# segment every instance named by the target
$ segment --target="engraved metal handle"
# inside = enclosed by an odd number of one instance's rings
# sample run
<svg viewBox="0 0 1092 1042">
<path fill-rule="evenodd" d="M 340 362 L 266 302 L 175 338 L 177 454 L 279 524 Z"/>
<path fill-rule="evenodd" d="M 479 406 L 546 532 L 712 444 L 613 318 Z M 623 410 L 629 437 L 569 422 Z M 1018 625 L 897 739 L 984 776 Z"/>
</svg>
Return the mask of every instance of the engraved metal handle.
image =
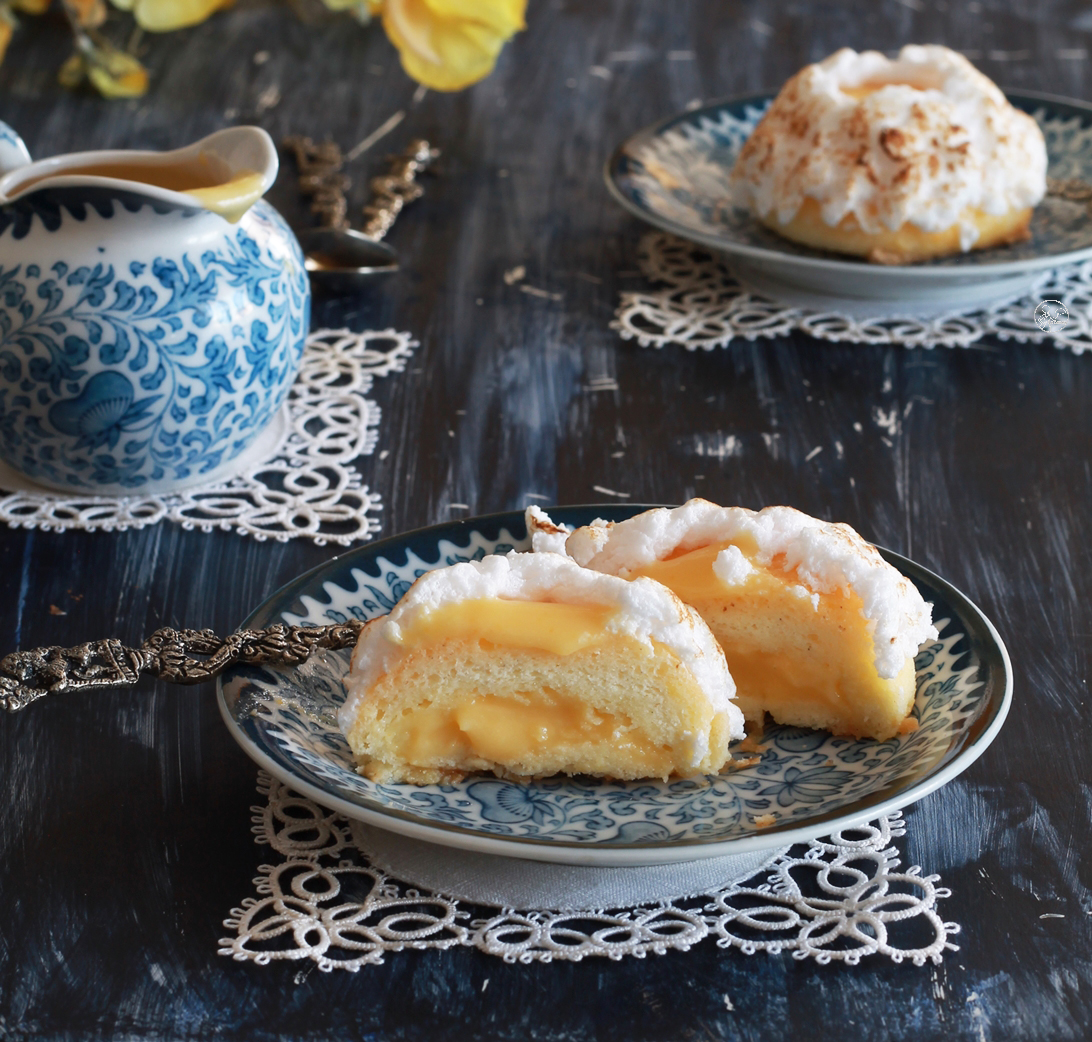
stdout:
<svg viewBox="0 0 1092 1042">
<path fill-rule="evenodd" d="M 285 138 L 283 144 L 294 153 L 299 171 L 299 188 L 302 194 L 312 198 L 311 210 L 319 219 L 321 228 L 343 230 L 350 228 L 346 192 L 351 184 L 349 177 L 343 173 L 345 158 L 337 144 L 330 141 L 317 144 L 310 138 L 297 135 Z M 387 174 L 370 179 L 371 200 L 364 207 L 365 224 L 361 230 L 365 236 L 378 240 L 387 233 L 406 204 L 420 198 L 424 191 L 416 181 L 417 174 L 425 170 L 440 155 L 440 151 L 423 139 L 414 139 L 401 154 L 389 157 L 390 168 Z"/>
<path fill-rule="evenodd" d="M 356 619 L 323 627 L 306 627 L 277 624 L 261 630 L 243 630 L 221 638 L 209 630 L 178 630 L 164 627 L 151 634 L 139 648 L 124 647 L 118 639 L 93 640 L 70 648 L 51 647 L 14 652 L 0 659 L 0 708 L 14 713 L 47 694 L 135 685 L 142 674 L 179 684 L 197 684 L 212 679 L 234 664 L 299 665 L 315 651 L 343 649 L 354 645 L 364 624 Z"/>
<path fill-rule="evenodd" d="M 372 178 L 369 183 L 373 198 L 364 207 L 365 223 L 361 229 L 364 235 L 380 240 L 390 229 L 406 204 L 422 197 L 423 189 L 416 181 L 417 174 L 426 169 L 440 154 L 440 150 L 431 146 L 427 140 L 416 139 L 399 155 L 391 157 L 389 171 L 386 175 Z"/>
</svg>

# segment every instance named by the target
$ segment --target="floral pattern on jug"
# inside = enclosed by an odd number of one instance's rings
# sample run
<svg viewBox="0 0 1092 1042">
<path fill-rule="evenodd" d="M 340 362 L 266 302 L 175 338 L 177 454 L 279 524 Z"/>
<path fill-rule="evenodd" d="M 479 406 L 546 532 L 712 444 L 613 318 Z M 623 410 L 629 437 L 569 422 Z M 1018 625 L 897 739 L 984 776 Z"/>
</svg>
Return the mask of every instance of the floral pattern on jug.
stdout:
<svg viewBox="0 0 1092 1042">
<path fill-rule="evenodd" d="M 310 291 L 302 254 L 288 226 L 272 207 L 259 199 L 235 224 L 176 193 L 152 188 L 147 194 L 103 183 L 73 184 L 71 175 L 0 205 L 0 457 L 32 480 L 53 487 L 110 493 L 171 491 L 222 476 L 280 410 L 299 366 L 309 325 Z"/>
</svg>

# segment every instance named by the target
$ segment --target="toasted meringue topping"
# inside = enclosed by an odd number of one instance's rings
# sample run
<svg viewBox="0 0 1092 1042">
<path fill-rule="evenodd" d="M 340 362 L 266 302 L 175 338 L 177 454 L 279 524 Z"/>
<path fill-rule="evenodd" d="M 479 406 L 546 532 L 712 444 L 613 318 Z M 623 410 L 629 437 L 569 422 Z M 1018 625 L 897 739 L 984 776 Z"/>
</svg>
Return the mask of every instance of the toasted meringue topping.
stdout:
<svg viewBox="0 0 1092 1042">
<path fill-rule="evenodd" d="M 754 562 L 766 568 L 775 562 L 784 571 L 794 573 L 800 583 L 799 596 L 808 598 L 848 587 L 858 595 L 872 636 L 877 671 L 882 678 L 894 677 L 925 640 L 937 637 L 931 619 L 931 609 L 916 588 L 848 525 L 824 522 L 787 506 L 769 506 L 757 512 L 741 507 L 722 507 L 698 498 L 674 509 L 656 508 L 614 525 L 602 521 L 575 531 L 565 544 L 568 554 L 584 567 L 626 577 L 653 563 L 719 541 L 745 540 L 755 546 Z M 745 577 L 740 562 L 729 555 L 713 566 L 719 576 L 733 582 Z"/>
<path fill-rule="evenodd" d="M 928 233 L 959 226 L 961 248 L 970 249 L 980 234 L 973 220 L 975 212 L 996 216 L 1037 205 L 1045 195 L 1047 158 L 1043 135 L 1032 117 L 1012 107 L 998 87 L 961 55 L 945 47 L 909 45 L 893 61 L 877 51 L 858 53 L 846 48 L 801 71 L 786 84 L 742 150 L 731 175 L 735 201 L 763 219 L 788 224 L 808 197 L 819 203 L 822 220 L 832 227 L 851 214 L 866 233 L 898 229 L 908 222 Z"/>
</svg>

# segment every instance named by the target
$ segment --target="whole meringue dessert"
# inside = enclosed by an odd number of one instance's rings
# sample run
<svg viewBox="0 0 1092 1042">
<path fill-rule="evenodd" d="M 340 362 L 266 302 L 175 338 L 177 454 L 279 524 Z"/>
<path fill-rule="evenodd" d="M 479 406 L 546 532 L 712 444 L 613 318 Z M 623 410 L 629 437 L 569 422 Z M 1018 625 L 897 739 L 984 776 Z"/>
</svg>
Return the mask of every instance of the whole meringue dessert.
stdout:
<svg viewBox="0 0 1092 1042">
<path fill-rule="evenodd" d="M 761 223 L 787 239 L 816 248 L 864 257 L 875 263 L 903 264 L 1025 240 L 1033 209 L 1045 196 L 1047 159 L 1043 134 L 1032 117 L 1012 107 L 999 88 L 960 54 L 940 45 L 909 45 L 893 60 L 878 52 L 843 49 L 798 73 L 785 85 L 741 151 L 731 175 L 734 201 L 750 210 Z"/>
</svg>

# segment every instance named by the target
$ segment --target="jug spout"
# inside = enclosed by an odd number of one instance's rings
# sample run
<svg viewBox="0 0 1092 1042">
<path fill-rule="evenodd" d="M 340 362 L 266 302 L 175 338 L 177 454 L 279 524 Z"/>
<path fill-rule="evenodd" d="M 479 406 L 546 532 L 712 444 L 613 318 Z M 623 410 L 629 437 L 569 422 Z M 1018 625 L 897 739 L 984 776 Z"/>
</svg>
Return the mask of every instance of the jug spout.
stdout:
<svg viewBox="0 0 1092 1042">
<path fill-rule="evenodd" d="M 0 203 L 12 202 L 28 193 L 51 187 L 95 186 L 119 188 L 182 206 L 199 206 L 235 223 L 272 186 L 278 171 L 278 156 L 272 140 L 262 128 L 245 126 L 221 130 L 185 148 L 169 152 L 127 151 L 107 151 L 76 153 L 30 163 L 25 147 L 14 134 L 16 144 L 0 144 Z M 2 165 L 9 154 L 14 165 L 10 167 Z"/>
<path fill-rule="evenodd" d="M 31 163 L 31 158 L 26 146 L 20 136 L 6 123 L 0 122 L 0 176 Z"/>
<path fill-rule="evenodd" d="M 189 189 L 184 192 L 205 208 L 234 223 L 271 187 L 277 176 L 279 162 L 275 145 L 267 132 L 258 127 L 242 126 L 219 131 L 175 153 L 181 166 L 189 160 L 220 167 L 224 175 L 214 183 Z"/>
</svg>

